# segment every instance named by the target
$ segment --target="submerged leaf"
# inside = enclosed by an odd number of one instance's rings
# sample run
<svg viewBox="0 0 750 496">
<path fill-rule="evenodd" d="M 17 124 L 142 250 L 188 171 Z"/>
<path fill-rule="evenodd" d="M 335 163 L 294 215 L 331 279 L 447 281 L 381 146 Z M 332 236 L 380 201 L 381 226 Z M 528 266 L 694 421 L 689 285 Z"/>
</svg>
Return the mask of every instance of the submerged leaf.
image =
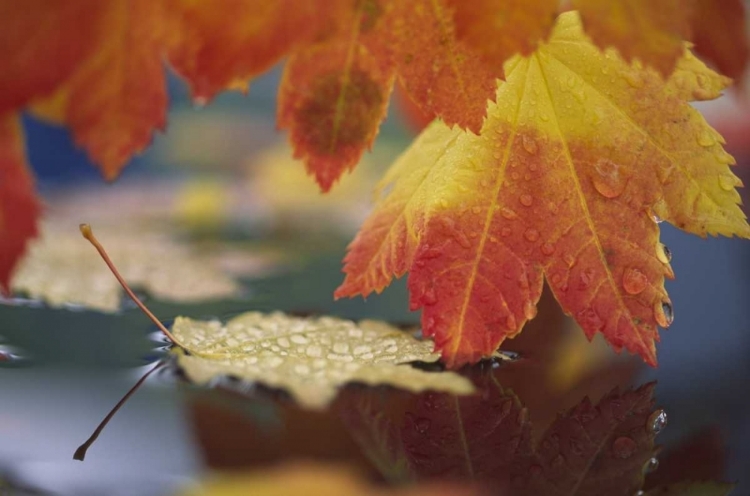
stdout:
<svg viewBox="0 0 750 496">
<path fill-rule="evenodd" d="M 163 235 L 122 226 L 100 229 L 102 238 L 109 248 L 110 255 L 125 278 L 135 286 L 141 287 L 154 297 L 165 301 L 186 302 L 237 297 L 241 288 L 237 283 L 188 248 Z M 31 244 L 27 253 L 20 263 L 11 285 L 12 292 L 27 294 L 36 299 L 40 299 L 55 307 L 73 304 L 106 312 L 114 312 L 120 308 L 121 288 L 106 266 L 92 254 L 91 247 L 72 229 L 61 230 L 44 224 L 40 238 Z"/>
<path fill-rule="evenodd" d="M 496 104 L 491 106 L 480 137 L 434 122 L 394 164 L 383 180 L 375 209 L 350 247 L 345 260 L 346 279 L 335 295 L 339 297 L 381 291 L 392 279 L 409 271 L 410 308 L 421 309 L 424 334 L 433 337 L 447 364 L 453 368 L 489 355 L 507 338 L 515 336 L 534 315 L 545 277 L 564 310 L 574 316 L 589 338 L 600 331 L 615 350 L 626 348 L 654 366 L 657 326 L 667 327 L 674 317 L 663 279 L 673 275 L 668 259 L 660 249 L 658 219 L 702 236 L 719 234 L 750 237 L 750 229 L 739 206 L 741 181 L 729 171 L 734 159 L 723 150 L 721 138 L 686 101 L 715 98 L 729 82 L 687 53 L 679 61 L 675 73 L 665 82 L 655 71 L 628 65 L 613 52 L 602 53 L 584 37 L 577 13 L 562 14 L 549 42 L 528 58 L 516 57 L 505 64 L 507 81 L 499 85 Z"/>
<path fill-rule="evenodd" d="M 351 381 L 369 384 L 386 384 L 416 392 L 431 389 L 449 391 L 460 395 L 473 392 L 471 382 L 451 372 L 428 373 L 407 365 L 412 361 L 435 362 L 439 357 L 432 351 L 432 342 L 418 340 L 404 332 L 381 322 L 371 321 L 353 322 L 332 317 L 306 318 L 293 317 L 280 313 L 264 314 L 256 312 L 249 312 L 234 318 L 223 325 L 217 321 L 202 322 L 178 316 L 171 331 L 188 349 L 200 353 L 191 355 L 181 354 L 178 359 L 187 376 L 196 383 L 206 383 L 222 376 L 230 376 L 287 390 L 305 408 L 324 408 L 336 395 L 338 387 Z"/>
</svg>

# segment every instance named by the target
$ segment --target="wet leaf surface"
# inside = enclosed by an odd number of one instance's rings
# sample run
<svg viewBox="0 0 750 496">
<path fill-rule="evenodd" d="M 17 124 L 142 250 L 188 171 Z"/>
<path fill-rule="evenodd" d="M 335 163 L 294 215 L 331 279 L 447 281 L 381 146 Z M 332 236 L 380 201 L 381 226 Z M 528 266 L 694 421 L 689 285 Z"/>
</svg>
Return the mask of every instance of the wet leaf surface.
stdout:
<svg viewBox="0 0 750 496">
<path fill-rule="evenodd" d="M 201 257 L 191 247 L 155 230 L 122 224 L 101 230 L 101 235 L 108 247 L 113 259 L 126 279 L 156 298 L 167 301 L 189 303 L 238 297 L 242 294 L 240 284 L 212 264 L 210 260 Z M 43 301 L 54 307 L 77 305 L 105 312 L 114 312 L 121 308 L 122 290 L 106 266 L 92 254 L 91 246 L 68 224 L 55 228 L 48 224 L 43 226 L 41 236 L 31 244 L 29 251 L 18 268 L 11 285 L 12 290 Z"/>
<path fill-rule="evenodd" d="M 216 321 L 202 322 L 178 316 L 173 325 L 172 332 L 192 354 L 179 354 L 178 363 L 192 381 L 203 384 L 225 375 L 285 390 L 305 408 L 323 408 L 334 398 L 340 386 L 350 382 L 369 384 L 387 384 L 414 392 L 429 390 L 441 390 L 464 395 L 474 390 L 467 380 L 451 372 L 426 372 L 409 366 L 408 361 L 436 362 L 440 356 L 432 352 L 433 342 L 416 339 L 407 333 L 382 322 L 370 321 L 354 322 L 332 317 L 300 318 L 277 313 L 267 314 L 252 312 L 236 316 L 225 324 Z"/>
</svg>

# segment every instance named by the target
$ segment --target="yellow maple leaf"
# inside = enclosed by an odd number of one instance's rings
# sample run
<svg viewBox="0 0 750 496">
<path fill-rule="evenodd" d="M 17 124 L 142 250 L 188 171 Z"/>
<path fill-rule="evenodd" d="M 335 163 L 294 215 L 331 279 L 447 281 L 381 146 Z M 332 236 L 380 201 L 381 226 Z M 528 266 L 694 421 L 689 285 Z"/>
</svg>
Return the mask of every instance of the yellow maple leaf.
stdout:
<svg viewBox="0 0 750 496">
<path fill-rule="evenodd" d="M 664 277 L 672 275 L 668 257 L 659 242 L 657 220 L 664 219 L 689 233 L 750 237 L 750 229 L 738 204 L 740 180 L 727 168 L 735 160 L 723 150 L 721 138 L 686 101 L 716 98 L 730 80 L 711 71 L 686 50 L 668 81 L 638 63 L 629 65 L 611 49 L 602 53 L 583 33 L 577 12 L 561 14 L 550 40 L 529 57 L 516 57 L 505 63 L 506 82 L 499 85 L 496 104 L 490 106 L 480 137 L 434 122 L 395 163 L 382 182 L 377 206 L 352 244 L 345 261 L 346 280 L 337 291 L 338 297 L 381 291 L 393 278 L 408 272 L 412 309 L 423 308 L 423 330 L 433 337 L 447 364 L 455 367 L 491 354 L 503 340 L 520 332 L 525 322 L 534 317 L 545 277 L 564 310 L 574 316 L 589 338 L 600 331 L 615 349 L 628 348 L 654 366 L 658 324 L 664 328 L 672 322 L 672 306 L 664 287 Z"/>
</svg>

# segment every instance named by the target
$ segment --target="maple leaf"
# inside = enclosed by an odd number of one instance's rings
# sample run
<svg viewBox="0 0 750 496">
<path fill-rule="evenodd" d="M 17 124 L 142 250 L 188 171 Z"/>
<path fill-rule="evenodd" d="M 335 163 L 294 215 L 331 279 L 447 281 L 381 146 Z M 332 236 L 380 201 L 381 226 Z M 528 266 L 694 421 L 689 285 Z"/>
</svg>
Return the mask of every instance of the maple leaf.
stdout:
<svg viewBox="0 0 750 496">
<path fill-rule="evenodd" d="M 10 279 L 16 267 L 18 259 L 24 251 L 28 242 L 37 235 L 37 221 L 41 208 L 34 194 L 34 185 L 26 164 L 21 125 L 16 115 L 0 113 L 0 293 L 7 294 L 9 290 Z"/>
<path fill-rule="evenodd" d="M 463 397 L 442 393 L 428 393 L 408 396 L 395 392 L 386 395 L 352 391 L 336 404 L 337 411 L 367 455 L 374 457 L 373 463 L 387 474 L 395 466 L 401 466 L 414 479 L 470 480 L 490 486 L 496 494 L 530 495 L 545 494 L 590 495 L 599 494 L 633 494 L 642 486 L 644 463 L 654 455 L 654 431 L 645 428 L 653 411 L 653 384 L 621 393 L 616 390 L 606 395 L 594 406 L 586 397 L 567 412 L 558 416 L 536 443 L 532 439 L 532 426 L 528 419 L 529 413 L 513 392 L 499 383 L 501 373 L 475 376 L 474 381 L 481 394 Z"/>
<path fill-rule="evenodd" d="M 721 73 L 736 79 L 742 78 L 745 71 L 750 53 L 750 44 L 745 26 L 745 6 L 743 0 L 695 0 L 693 4 L 692 40 L 695 44 L 694 50 L 702 57 L 715 65 Z"/>
<path fill-rule="evenodd" d="M 161 2 L 146 0 L 111 0 L 101 3 L 101 14 L 94 24 L 94 34 L 90 54 L 77 65 L 74 71 L 48 102 L 38 103 L 37 114 L 54 122 L 64 123 L 71 128 L 76 143 L 87 151 L 93 161 L 101 167 L 104 177 L 113 181 L 133 155 L 145 149 L 151 142 L 152 132 L 165 126 L 167 105 L 166 80 L 162 65 L 161 50 L 167 36 Z"/>
<path fill-rule="evenodd" d="M 313 174 L 323 190 L 327 191 L 343 172 L 354 167 L 365 149 L 370 147 L 385 116 L 390 94 L 397 76 L 410 96 L 423 111 L 474 131 L 479 131 L 486 109 L 486 101 L 494 96 L 496 74 L 455 38 L 449 12 L 442 1 L 361 0 L 334 9 L 333 22 L 337 29 L 323 41 L 302 47 L 293 52 L 285 68 L 279 93 L 278 122 L 280 127 L 289 129 L 296 157 L 304 158 L 308 171 Z"/>
<path fill-rule="evenodd" d="M 602 53 L 584 37 L 577 13 L 562 14 L 549 42 L 528 58 L 516 57 L 505 64 L 507 81 L 498 86 L 497 104 L 491 106 L 480 137 L 434 122 L 394 164 L 380 184 L 376 207 L 352 243 L 345 259 L 346 278 L 336 293 L 338 297 L 382 291 L 391 281 L 409 271 L 410 308 L 423 308 L 423 332 L 434 339 L 449 368 L 489 356 L 504 339 L 518 334 L 526 321 L 534 317 L 544 277 L 565 311 L 574 316 L 589 338 L 599 331 L 617 351 L 624 347 L 656 365 L 654 341 L 658 339 L 657 326 L 667 327 L 672 321 L 672 306 L 664 288 L 664 276 L 672 277 L 668 257 L 659 244 L 656 216 L 692 233 L 750 236 L 750 229 L 739 206 L 738 181 L 726 165 L 735 162 L 721 147 L 721 138 L 686 101 L 713 98 L 729 83 L 686 52 L 669 80 L 637 64 L 629 66 L 613 52 Z"/>
<path fill-rule="evenodd" d="M 439 357 L 431 352 L 430 342 L 420 341 L 382 322 L 364 321 L 356 325 L 352 322 L 331 317 L 308 319 L 287 316 L 281 313 L 266 315 L 256 312 L 249 312 L 234 318 L 222 326 L 218 321 L 202 322 L 182 317 L 176 318 L 172 332 L 193 355 L 179 355 L 178 362 L 190 379 L 197 383 L 205 383 L 220 376 L 227 375 L 286 389 L 302 405 L 308 408 L 322 408 L 335 397 L 338 386 L 348 382 L 358 382 L 368 384 L 389 384 L 416 392 L 428 389 L 448 390 L 462 395 L 474 392 L 470 382 L 454 373 L 427 373 L 405 364 L 411 361 L 435 362 Z"/>
<path fill-rule="evenodd" d="M 664 0 L 656 2 L 648 0 L 614 0 L 603 2 L 596 0 L 573 0 L 572 4 L 575 9 L 579 10 L 586 33 L 602 49 L 613 45 L 627 62 L 637 58 L 646 64 L 653 66 L 665 77 L 671 74 L 685 49 L 683 40 L 689 38 L 691 14 L 687 0 Z"/>
<path fill-rule="evenodd" d="M 186 303 L 236 297 L 240 295 L 242 286 L 188 246 L 179 243 L 162 232 L 155 232 L 127 226 L 119 222 L 115 228 L 101 228 L 102 236 L 112 248 L 111 255 L 126 278 L 159 300 Z M 27 253 L 20 261 L 11 285 L 13 293 L 22 293 L 56 307 L 72 304 L 104 312 L 115 312 L 120 309 L 122 297 L 120 286 L 107 267 L 92 259 L 90 247 L 81 242 L 81 237 L 67 229 L 54 228 L 55 224 L 48 221 L 42 224 L 39 237 L 30 243 Z M 61 225 L 68 224 L 58 219 Z"/>
</svg>

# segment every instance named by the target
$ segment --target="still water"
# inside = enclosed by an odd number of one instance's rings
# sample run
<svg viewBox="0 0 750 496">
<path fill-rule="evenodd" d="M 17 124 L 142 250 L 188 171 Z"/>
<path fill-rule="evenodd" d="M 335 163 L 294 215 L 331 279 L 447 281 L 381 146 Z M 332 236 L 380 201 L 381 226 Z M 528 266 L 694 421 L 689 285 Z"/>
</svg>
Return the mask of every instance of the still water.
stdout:
<svg viewBox="0 0 750 496">
<path fill-rule="evenodd" d="M 750 462 L 747 381 L 747 354 L 702 352 L 711 359 L 696 360 L 685 354 L 680 368 L 649 369 L 636 358 L 617 355 L 597 345 L 580 345 L 579 332 L 558 310 L 555 302 L 545 293 L 538 316 L 519 337 L 506 343 L 508 359 L 487 361 L 461 371 L 479 389 L 475 396 L 457 397 L 442 393 L 411 394 L 393 388 L 348 385 L 326 411 L 302 410 L 283 392 L 226 378 L 205 389 L 187 383 L 149 322 L 132 304 L 112 315 L 78 309 L 54 309 L 21 300 L 0 307 L 0 494 L 109 495 L 169 495 L 212 470 L 262 470 L 291 459 L 349 464 L 374 481 L 388 485 L 435 479 L 482 485 L 495 494 L 635 494 L 659 486 L 693 479 L 740 482 L 733 494 L 750 494 Z M 338 283 L 342 244 L 271 276 L 246 282 L 248 294 L 244 299 L 185 306 L 147 300 L 153 312 L 166 322 L 179 315 L 227 318 L 247 310 L 282 310 L 306 315 L 327 313 L 354 319 L 374 317 L 396 323 L 408 332 L 418 331 L 418 314 L 408 312 L 405 286 L 401 280 L 382 295 L 366 300 L 332 302 L 331 293 Z M 159 362 L 166 364 L 150 375 L 105 428 L 82 462 L 73 460 L 74 452 L 129 389 Z M 711 331 L 678 320 L 671 332 L 702 335 Z M 429 371 L 436 365 L 417 365 Z"/>
</svg>

